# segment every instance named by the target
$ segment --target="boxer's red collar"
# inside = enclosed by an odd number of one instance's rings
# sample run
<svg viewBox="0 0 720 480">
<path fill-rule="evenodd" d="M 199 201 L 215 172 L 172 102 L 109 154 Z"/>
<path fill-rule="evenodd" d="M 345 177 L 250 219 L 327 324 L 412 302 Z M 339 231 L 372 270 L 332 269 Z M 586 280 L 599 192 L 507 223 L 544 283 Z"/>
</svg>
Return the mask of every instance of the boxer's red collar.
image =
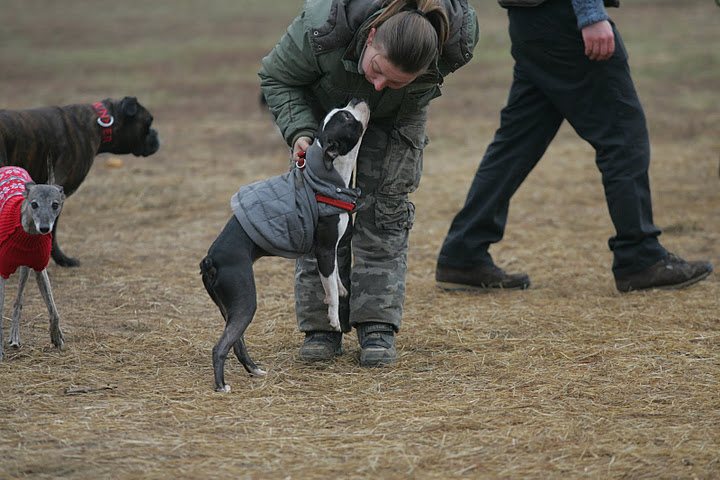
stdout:
<svg viewBox="0 0 720 480">
<path fill-rule="evenodd" d="M 112 126 L 114 122 L 114 117 L 110 115 L 106 106 L 102 102 L 98 102 L 93 105 L 98 115 L 97 122 L 101 128 L 101 132 L 102 136 L 101 144 L 110 143 L 113 135 Z"/>
</svg>

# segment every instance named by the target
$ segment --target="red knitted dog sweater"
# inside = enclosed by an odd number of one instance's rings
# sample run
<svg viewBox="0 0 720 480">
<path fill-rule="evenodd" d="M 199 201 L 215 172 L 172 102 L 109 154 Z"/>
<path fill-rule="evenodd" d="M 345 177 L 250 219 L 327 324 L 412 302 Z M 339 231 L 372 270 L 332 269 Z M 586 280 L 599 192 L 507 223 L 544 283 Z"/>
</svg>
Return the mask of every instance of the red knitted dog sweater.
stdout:
<svg viewBox="0 0 720 480">
<path fill-rule="evenodd" d="M 21 208 L 26 182 L 33 181 L 24 169 L 17 167 L 1 167 L 0 172 L 0 276 L 6 279 L 21 266 L 27 266 L 39 272 L 46 268 L 49 262 L 52 245 L 52 234 L 38 235 L 30 235 L 22 228 L 21 219 Z"/>
</svg>

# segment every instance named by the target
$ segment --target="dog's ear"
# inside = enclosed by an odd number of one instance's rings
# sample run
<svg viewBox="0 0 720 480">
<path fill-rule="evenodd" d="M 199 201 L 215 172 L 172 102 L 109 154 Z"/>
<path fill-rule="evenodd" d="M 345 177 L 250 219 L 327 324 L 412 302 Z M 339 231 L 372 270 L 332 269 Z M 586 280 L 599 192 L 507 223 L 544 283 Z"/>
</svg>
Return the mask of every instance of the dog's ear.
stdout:
<svg viewBox="0 0 720 480">
<path fill-rule="evenodd" d="M 25 189 L 23 193 L 23 197 L 26 198 L 28 197 L 30 190 L 30 189 L 36 185 L 36 183 L 32 181 L 30 181 L 25 183 Z"/>
<path fill-rule="evenodd" d="M 126 117 L 133 117 L 137 114 L 138 108 L 138 103 L 136 97 L 124 97 L 120 104 L 121 111 L 123 112 Z"/>
<path fill-rule="evenodd" d="M 62 199 L 64 200 L 66 197 L 64 193 L 64 189 L 63 186 L 59 185 L 53 185 L 56 187 L 60 194 Z"/>
<path fill-rule="evenodd" d="M 333 141 L 328 141 L 327 145 L 323 145 L 322 149 L 323 153 L 323 159 L 324 165 L 328 171 L 333 170 L 333 163 L 335 159 L 339 156 L 339 145 Z"/>
</svg>

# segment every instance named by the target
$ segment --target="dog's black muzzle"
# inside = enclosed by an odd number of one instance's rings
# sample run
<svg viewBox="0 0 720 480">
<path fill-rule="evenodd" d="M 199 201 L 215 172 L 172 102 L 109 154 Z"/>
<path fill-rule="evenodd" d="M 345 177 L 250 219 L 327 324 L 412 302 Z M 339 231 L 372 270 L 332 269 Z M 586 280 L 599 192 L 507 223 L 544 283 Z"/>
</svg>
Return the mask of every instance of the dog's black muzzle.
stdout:
<svg viewBox="0 0 720 480">
<path fill-rule="evenodd" d="M 157 152 L 160 146 L 160 142 L 157 130 L 153 129 L 150 129 L 148 134 L 145 138 L 144 142 L 139 150 L 131 152 L 136 156 L 142 156 L 144 157 L 149 156 Z"/>
</svg>

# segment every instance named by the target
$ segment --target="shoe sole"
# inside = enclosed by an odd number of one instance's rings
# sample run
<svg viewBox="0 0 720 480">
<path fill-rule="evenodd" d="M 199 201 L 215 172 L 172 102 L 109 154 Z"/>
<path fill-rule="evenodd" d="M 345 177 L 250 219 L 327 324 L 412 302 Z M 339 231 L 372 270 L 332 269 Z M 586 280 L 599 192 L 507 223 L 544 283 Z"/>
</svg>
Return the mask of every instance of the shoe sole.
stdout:
<svg viewBox="0 0 720 480">
<path fill-rule="evenodd" d="M 681 283 L 668 285 L 658 286 L 650 286 L 641 288 L 617 289 L 622 293 L 626 293 L 634 291 L 640 291 L 656 289 L 661 290 L 676 290 L 684 288 L 695 284 L 703 280 L 709 276 L 713 271 L 712 266 L 708 271 L 698 276 Z"/>
<path fill-rule="evenodd" d="M 503 290 L 508 291 L 523 290 L 529 288 L 530 283 L 520 285 L 512 287 L 489 287 L 455 283 L 449 282 L 444 282 L 436 281 L 436 285 L 440 290 L 453 292 L 456 291 L 494 291 Z"/>
</svg>

